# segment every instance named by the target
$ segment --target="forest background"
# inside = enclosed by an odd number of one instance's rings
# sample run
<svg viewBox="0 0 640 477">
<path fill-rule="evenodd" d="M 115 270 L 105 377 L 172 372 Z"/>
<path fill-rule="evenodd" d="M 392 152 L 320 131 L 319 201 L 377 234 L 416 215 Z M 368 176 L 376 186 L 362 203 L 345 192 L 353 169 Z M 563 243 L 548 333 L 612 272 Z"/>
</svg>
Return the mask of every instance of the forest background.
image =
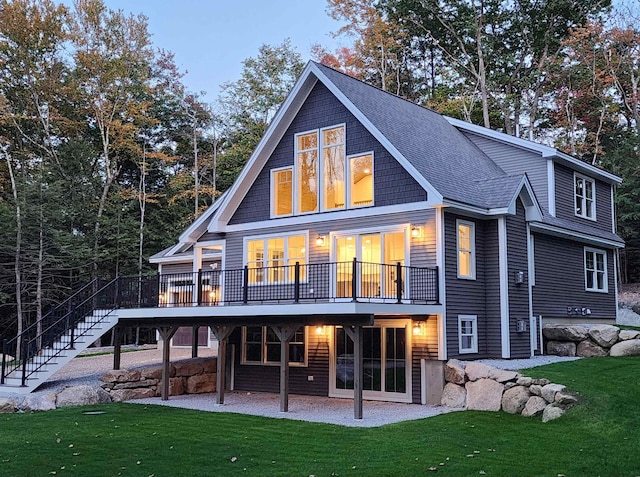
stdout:
<svg viewBox="0 0 640 477">
<path fill-rule="evenodd" d="M 0 338 L 9 338 L 41 317 L 51 306 L 94 277 L 156 273 L 147 258 L 176 242 L 178 235 L 232 184 L 306 63 L 287 38 L 279 45 L 263 45 L 254 57 L 244 60 L 241 77 L 224 84 L 215 103 L 206 103 L 203 93 L 188 91 L 171 52 L 153 48 L 146 17 L 111 10 L 100 0 L 76 0 L 71 8 L 51 0 L 0 0 Z M 441 113 L 555 147 L 624 178 L 616 197 L 618 230 L 628 246 L 620 254 L 620 283 L 640 281 L 640 3 L 636 0 L 342 0 L 327 0 L 327 14 L 345 25 L 335 33 L 350 44 L 333 52 L 319 44 L 313 48 L 313 59 Z"/>
</svg>

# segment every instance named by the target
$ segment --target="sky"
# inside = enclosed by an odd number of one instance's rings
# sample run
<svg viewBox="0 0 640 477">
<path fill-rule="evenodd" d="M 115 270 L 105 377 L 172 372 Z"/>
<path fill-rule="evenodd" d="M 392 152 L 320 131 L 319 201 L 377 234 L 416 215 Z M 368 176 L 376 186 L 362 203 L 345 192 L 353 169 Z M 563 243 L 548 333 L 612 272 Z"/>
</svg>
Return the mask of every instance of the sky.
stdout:
<svg viewBox="0 0 640 477">
<path fill-rule="evenodd" d="M 188 74 L 182 79 L 188 90 L 195 92 L 206 91 L 205 101 L 212 102 L 218 98 L 221 83 L 239 79 L 244 59 L 257 56 L 259 47 L 264 44 L 279 45 L 287 38 L 291 39 L 292 44 L 307 62 L 311 57 L 311 47 L 317 43 L 327 46 L 331 51 L 341 44 L 346 45 L 346 40 L 334 40 L 330 34 L 338 30 L 342 24 L 330 18 L 326 11 L 326 0 L 105 0 L 105 4 L 112 10 L 122 10 L 126 13 L 143 14 L 148 17 L 148 27 L 154 47 L 174 52 L 176 65 Z"/>
</svg>

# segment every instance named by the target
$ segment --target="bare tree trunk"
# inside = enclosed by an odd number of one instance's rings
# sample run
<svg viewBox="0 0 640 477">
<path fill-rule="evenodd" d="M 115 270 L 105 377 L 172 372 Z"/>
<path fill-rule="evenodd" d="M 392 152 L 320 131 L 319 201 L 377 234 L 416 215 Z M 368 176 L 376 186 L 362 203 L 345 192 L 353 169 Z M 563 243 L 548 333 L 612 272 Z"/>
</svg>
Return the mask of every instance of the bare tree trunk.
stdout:
<svg viewBox="0 0 640 477">
<path fill-rule="evenodd" d="M 197 121 L 195 112 L 194 110 L 193 117 L 193 138 L 194 160 L 195 189 L 195 206 L 194 215 L 197 216 L 199 207 L 199 175 L 198 158 L 197 135 Z"/>
<path fill-rule="evenodd" d="M 14 259 L 15 286 L 16 300 L 17 330 L 18 338 L 16 342 L 16 358 L 20 356 L 21 344 L 21 340 L 20 335 L 23 331 L 24 319 L 22 299 L 21 251 L 22 233 L 22 224 L 21 209 L 18 197 L 17 186 L 14 173 L 13 168 L 9 154 L 5 152 L 5 156 L 8 168 L 12 190 L 12 194 L 15 202 L 16 226 L 16 247 Z"/>
<path fill-rule="evenodd" d="M 42 183 L 42 163 L 40 167 L 41 183 L 39 193 L 40 204 L 39 205 L 39 241 L 36 286 L 36 326 L 37 346 L 39 350 L 41 347 L 42 341 L 41 337 L 42 329 L 42 282 L 44 263 L 44 219 L 43 206 Z"/>
</svg>

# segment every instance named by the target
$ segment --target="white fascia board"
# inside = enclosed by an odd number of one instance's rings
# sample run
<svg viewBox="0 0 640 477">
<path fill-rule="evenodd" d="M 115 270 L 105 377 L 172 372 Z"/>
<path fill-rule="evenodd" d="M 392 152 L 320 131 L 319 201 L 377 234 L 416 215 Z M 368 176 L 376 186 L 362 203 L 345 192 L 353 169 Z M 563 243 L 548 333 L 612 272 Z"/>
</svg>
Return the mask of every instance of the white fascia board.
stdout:
<svg viewBox="0 0 640 477">
<path fill-rule="evenodd" d="M 556 213 L 555 194 L 555 164 L 552 158 L 547 158 L 547 177 L 548 209 L 550 214 L 555 217 Z"/>
<path fill-rule="evenodd" d="M 510 359 L 510 340 L 509 317 L 509 307 L 508 284 L 509 275 L 508 270 L 507 243 L 507 229 L 505 216 L 498 218 L 498 237 L 499 259 L 499 279 L 501 327 L 501 343 L 502 359 Z"/>
<path fill-rule="evenodd" d="M 166 257 L 156 258 L 157 259 L 150 258 L 148 262 L 156 264 L 181 263 L 188 263 L 193 261 L 193 256 L 164 256 Z"/>
<path fill-rule="evenodd" d="M 543 216 L 542 210 L 537 200 L 527 176 L 525 174 L 517 188 L 515 193 L 508 206 L 509 214 L 514 215 L 516 214 L 516 199 L 522 195 L 523 191 L 528 195 L 533 205 L 528 206 L 523 202 L 526 212 L 526 217 L 527 221 L 541 221 Z"/>
<path fill-rule="evenodd" d="M 225 226 L 228 222 L 262 169 L 283 135 L 318 80 L 310 76 L 314 67 L 313 63 L 309 62 L 283 104 L 278 111 L 238 177 L 230 189 L 229 194 L 222 207 L 217 221 L 211 221 L 208 232 L 223 231 Z"/>
<path fill-rule="evenodd" d="M 407 171 L 423 188 L 428 194 L 430 199 L 438 202 L 442 202 L 442 196 L 429 182 L 423 175 L 418 172 L 415 168 L 396 148 L 347 97 L 325 76 L 315 64 L 311 63 L 312 70 L 315 75 L 354 116 Z"/>
<path fill-rule="evenodd" d="M 447 121 L 454 126 L 482 136 L 490 138 L 500 142 L 541 154 L 542 158 L 547 158 L 556 157 L 589 174 L 598 176 L 610 182 L 620 183 L 622 180 L 620 177 L 591 165 L 560 151 L 553 147 L 531 141 L 513 136 L 451 117 L 443 116 Z"/>
<path fill-rule="evenodd" d="M 532 230 L 544 232 L 548 234 L 579 241 L 595 245 L 603 246 L 611 248 L 624 248 L 624 244 L 614 241 L 593 236 L 575 231 L 571 231 L 555 226 L 538 222 L 534 222 L 530 224 Z"/>
</svg>

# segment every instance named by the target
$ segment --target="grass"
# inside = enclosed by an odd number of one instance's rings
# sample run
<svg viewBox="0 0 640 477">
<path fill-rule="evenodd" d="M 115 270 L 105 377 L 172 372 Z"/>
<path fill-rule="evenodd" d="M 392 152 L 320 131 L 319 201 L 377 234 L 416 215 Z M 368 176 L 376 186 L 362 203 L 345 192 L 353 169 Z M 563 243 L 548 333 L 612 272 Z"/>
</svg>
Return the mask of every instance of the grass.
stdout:
<svg viewBox="0 0 640 477">
<path fill-rule="evenodd" d="M 458 476 L 565 475 L 640 476 L 640 413 L 638 409 L 640 358 L 591 358 L 526 370 L 528 375 L 547 378 L 565 384 L 582 395 L 582 403 L 560 419 L 544 424 L 538 419 L 491 412 L 461 412 L 375 428 L 347 428 L 339 426 L 221 413 L 211 413 L 136 404 L 113 404 L 81 408 L 68 408 L 42 413 L 0 415 L 0 476 L 88 475 L 95 476 L 211 476 L 215 475 L 326 476 L 415 476 L 433 474 Z M 89 410 L 100 410 L 105 414 L 84 414 Z"/>
</svg>

